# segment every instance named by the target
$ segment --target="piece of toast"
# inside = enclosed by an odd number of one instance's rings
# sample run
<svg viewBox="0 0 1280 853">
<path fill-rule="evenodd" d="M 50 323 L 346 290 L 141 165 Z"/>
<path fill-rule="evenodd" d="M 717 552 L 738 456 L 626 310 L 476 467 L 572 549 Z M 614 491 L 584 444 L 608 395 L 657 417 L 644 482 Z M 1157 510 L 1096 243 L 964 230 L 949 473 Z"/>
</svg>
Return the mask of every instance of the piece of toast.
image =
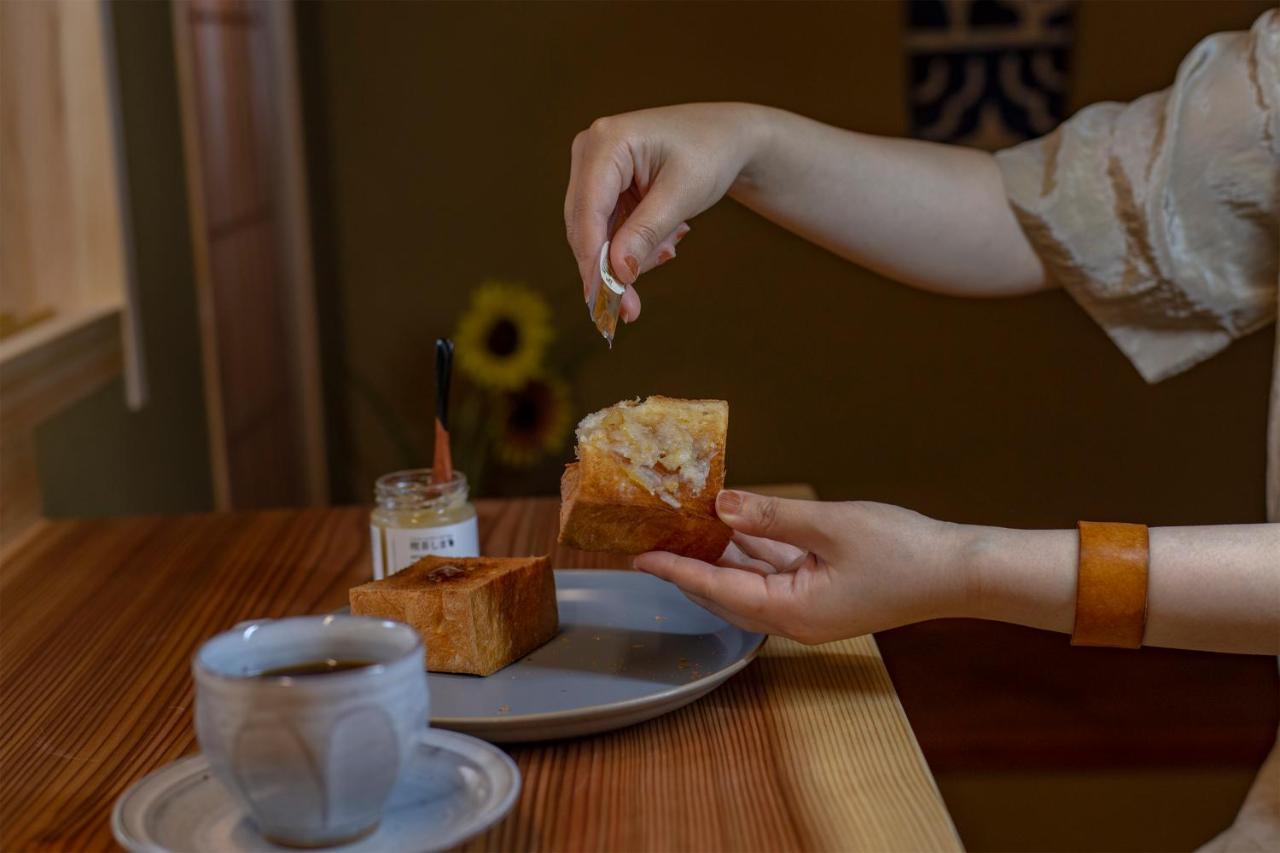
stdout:
<svg viewBox="0 0 1280 853">
<path fill-rule="evenodd" d="M 721 556 L 732 532 L 715 514 L 715 500 L 724 483 L 728 404 L 719 400 L 686 400 L 655 396 L 642 401 L 626 401 L 587 416 L 578 426 L 577 462 L 567 465 L 561 482 L 560 543 L 583 550 L 633 554 L 654 550 L 664 550 L 712 562 Z"/>
<path fill-rule="evenodd" d="M 468 558 L 427 556 L 392 576 L 350 588 L 349 597 L 352 613 L 406 622 L 420 633 L 426 647 L 426 666 L 429 671 L 490 675 L 550 640 L 559 629 L 554 576 L 547 557 L 505 558 Z"/>
</svg>

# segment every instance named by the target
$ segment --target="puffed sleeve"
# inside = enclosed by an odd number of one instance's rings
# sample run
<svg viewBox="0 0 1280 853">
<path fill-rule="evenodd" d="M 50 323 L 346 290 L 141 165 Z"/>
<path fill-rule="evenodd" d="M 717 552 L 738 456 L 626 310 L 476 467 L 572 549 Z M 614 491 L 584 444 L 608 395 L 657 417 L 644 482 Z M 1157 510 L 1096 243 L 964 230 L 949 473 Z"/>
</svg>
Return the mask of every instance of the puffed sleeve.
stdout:
<svg viewBox="0 0 1280 853">
<path fill-rule="evenodd" d="M 1280 187 L 1280 12 L 1272 10 L 1260 17 L 1249 32 L 1215 34 L 1201 41 L 1181 63 L 1174 86 L 1127 104 L 1101 103 L 1085 108 L 1051 134 L 996 154 L 1014 214 L 1050 273 L 1104 329 L 1148 382 L 1154 382 L 1189 368 L 1275 318 L 1278 286 L 1278 198 Z"/>
</svg>

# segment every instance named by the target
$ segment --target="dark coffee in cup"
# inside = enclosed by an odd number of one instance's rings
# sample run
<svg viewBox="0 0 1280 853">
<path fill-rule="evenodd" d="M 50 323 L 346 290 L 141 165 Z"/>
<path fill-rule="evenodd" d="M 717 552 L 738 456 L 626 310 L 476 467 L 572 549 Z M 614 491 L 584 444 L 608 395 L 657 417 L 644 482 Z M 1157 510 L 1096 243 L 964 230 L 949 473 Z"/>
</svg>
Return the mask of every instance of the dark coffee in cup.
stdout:
<svg viewBox="0 0 1280 853">
<path fill-rule="evenodd" d="M 266 678 L 289 677 L 306 677 L 341 672 L 376 665 L 378 661 L 368 660 L 342 660 L 329 658 L 320 660 L 300 663 L 270 669 L 257 673 L 255 677 Z"/>
</svg>

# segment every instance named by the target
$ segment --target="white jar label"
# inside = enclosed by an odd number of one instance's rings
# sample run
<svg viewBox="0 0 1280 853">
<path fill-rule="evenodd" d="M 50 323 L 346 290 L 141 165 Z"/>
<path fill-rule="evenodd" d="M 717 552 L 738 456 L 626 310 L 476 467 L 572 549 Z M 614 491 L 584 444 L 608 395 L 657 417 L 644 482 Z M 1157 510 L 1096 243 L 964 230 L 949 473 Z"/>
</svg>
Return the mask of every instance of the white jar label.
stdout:
<svg viewBox="0 0 1280 853">
<path fill-rule="evenodd" d="M 375 580 L 398 572 L 425 556 L 479 557 L 477 519 L 473 517 L 462 522 L 445 526 L 416 529 L 381 528 L 371 525 L 371 532 L 373 563 L 373 576 Z"/>
</svg>

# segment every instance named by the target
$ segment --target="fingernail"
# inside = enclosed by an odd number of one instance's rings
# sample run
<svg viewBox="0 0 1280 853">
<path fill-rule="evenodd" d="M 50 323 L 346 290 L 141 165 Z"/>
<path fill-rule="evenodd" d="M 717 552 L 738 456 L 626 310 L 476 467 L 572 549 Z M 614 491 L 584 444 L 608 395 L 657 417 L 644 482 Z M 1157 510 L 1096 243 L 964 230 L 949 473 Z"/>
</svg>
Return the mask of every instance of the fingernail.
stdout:
<svg viewBox="0 0 1280 853">
<path fill-rule="evenodd" d="M 672 259 L 676 256 L 674 251 L 664 249 L 659 253 L 658 263 L 659 265 L 664 264 Z"/>
<path fill-rule="evenodd" d="M 674 241 L 677 245 L 691 230 L 687 225 L 681 229 L 678 229 L 674 237 Z"/>
<path fill-rule="evenodd" d="M 735 515 L 741 510 L 743 502 L 742 495 L 736 491 L 726 490 L 722 490 L 718 495 L 716 501 L 716 507 L 718 515 Z"/>
<path fill-rule="evenodd" d="M 628 255 L 624 257 L 624 263 L 630 272 L 634 280 L 639 274 L 639 264 L 635 257 Z"/>
</svg>

